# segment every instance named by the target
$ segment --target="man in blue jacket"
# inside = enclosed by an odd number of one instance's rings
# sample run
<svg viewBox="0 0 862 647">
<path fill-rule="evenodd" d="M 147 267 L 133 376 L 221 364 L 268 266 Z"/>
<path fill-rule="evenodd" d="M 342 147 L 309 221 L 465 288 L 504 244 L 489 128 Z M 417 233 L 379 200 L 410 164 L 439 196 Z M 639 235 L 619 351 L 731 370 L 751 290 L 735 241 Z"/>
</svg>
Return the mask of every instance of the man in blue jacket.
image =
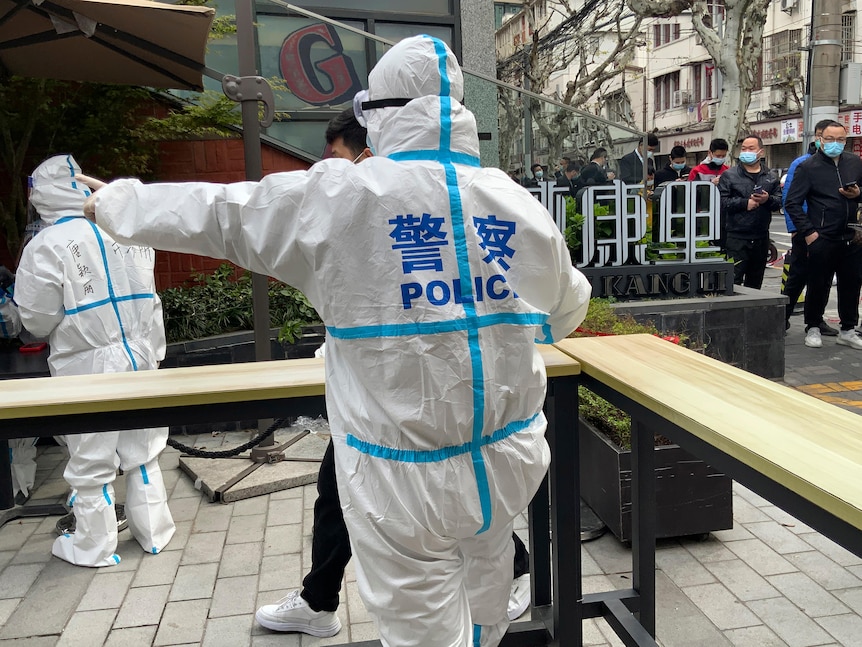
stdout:
<svg viewBox="0 0 862 647">
<path fill-rule="evenodd" d="M 773 211 L 777 211 L 781 204 L 780 186 L 778 181 L 765 166 L 762 161 L 762 139 L 753 133 L 742 140 L 738 164 L 720 176 L 718 187 L 721 198 L 720 206 L 726 229 L 726 254 L 734 263 L 734 284 L 760 289 L 763 281 L 769 238 L 769 228 Z"/>
<path fill-rule="evenodd" d="M 837 343 L 862 351 L 862 338 L 853 330 L 858 321 L 858 308 L 862 278 L 862 247 L 854 243 L 854 231 L 849 225 L 857 222 L 857 211 L 862 180 L 862 160 L 857 156 L 843 151 L 848 137 L 844 126 L 837 122 L 830 122 L 824 129 L 819 139 L 820 149 L 799 165 L 785 202 L 785 208 L 797 231 L 797 237 L 802 236 L 806 244 L 809 276 L 805 302 L 806 346 L 813 348 L 822 348 L 820 323 L 823 317 L 833 274 L 837 275 L 837 290 L 840 327 Z"/>
</svg>

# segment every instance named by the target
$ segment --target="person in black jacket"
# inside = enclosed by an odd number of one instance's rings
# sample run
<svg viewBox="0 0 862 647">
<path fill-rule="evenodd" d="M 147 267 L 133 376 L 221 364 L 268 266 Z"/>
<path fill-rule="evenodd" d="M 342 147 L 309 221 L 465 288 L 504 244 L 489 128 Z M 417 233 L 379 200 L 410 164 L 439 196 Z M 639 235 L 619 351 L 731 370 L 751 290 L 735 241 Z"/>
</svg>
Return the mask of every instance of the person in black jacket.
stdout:
<svg viewBox="0 0 862 647">
<path fill-rule="evenodd" d="M 804 314 L 806 326 L 805 346 L 816 348 L 823 347 L 819 325 L 823 317 L 833 274 L 837 275 L 837 292 L 840 329 L 836 343 L 862 351 L 862 338 L 853 329 L 857 325 L 862 274 L 862 247 L 853 242 L 854 230 L 847 225 L 857 222 L 857 212 L 862 182 L 862 160 L 856 155 L 844 151 L 847 137 L 845 127 L 836 121 L 825 127 L 819 139 L 820 148 L 798 166 L 785 201 L 785 210 L 796 228 L 797 236 L 803 236 L 807 247 L 808 261 L 808 280 Z"/>
<path fill-rule="evenodd" d="M 718 184 L 721 214 L 726 235 L 725 246 L 727 257 L 734 261 L 734 284 L 760 289 L 763 281 L 769 238 L 769 228 L 773 211 L 777 211 L 781 205 L 781 190 L 779 180 L 766 168 L 761 159 L 763 153 L 761 137 L 749 134 L 742 141 L 738 164 L 721 175 Z"/>
<path fill-rule="evenodd" d="M 582 187 L 607 185 L 612 183 L 615 176 L 614 172 L 606 170 L 608 150 L 599 146 L 592 154 L 589 162 L 582 170 L 580 177 L 580 183 Z"/>
<path fill-rule="evenodd" d="M 642 184 L 644 181 L 644 171 L 643 167 L 644 155 L 643 150 L 644 142 L 642 139 L 635 150 L 625 155 L 619 160 L 620 178 L 625 184 Z M 659 148 L 659 141 L 656 135 L 651 133 L 646 137 L 646 153 L 648 174 L 655 174 L 655 164 L 652 158 L 654 153 Z"/>
<path fill-rule="evenodd" d="M 670 152 L 668 164 L 663 168 L 656 171 L 654 181 L 656 186 L 669 181 L 687 181 L 691 169 L 686 163 L 686 151 L 684 147 L 680 146 L 674 146 Z"/>
</svg>

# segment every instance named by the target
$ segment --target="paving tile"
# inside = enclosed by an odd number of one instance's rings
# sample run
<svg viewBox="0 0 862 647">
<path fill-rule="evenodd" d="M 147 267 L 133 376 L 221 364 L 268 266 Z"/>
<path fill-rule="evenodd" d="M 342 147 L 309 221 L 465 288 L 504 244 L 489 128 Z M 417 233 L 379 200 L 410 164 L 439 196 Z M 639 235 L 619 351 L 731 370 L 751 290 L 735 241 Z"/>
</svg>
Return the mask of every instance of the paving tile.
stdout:
<svg viewBox="0 0 862 647">
<path fill-rule="evenodd" d="M 747 608 L 720 583 L 689 587 L 683 591 L 711 621 L 721 630 L 757 625 L 761 623 Z"/>
<path fill-rule="evenodd" d="M 779 592 L 762 577 L 742 560 L 737 559 L 730 561 L 715 562 L 706 564 L 706 568 L 730 591 L 738 598 L 743 601 L 767 598 L 779 596 Z"/>
<path fill-rule="evenodd" d="M 787 644 L 772 632 L 769 628 L 764 625 L 759 626 L 728 630 L 724 634 L 734 647 L 787 647 Z"/>
<path fill-rule="evenodd" d="M 169 501 L 169 505 L 171 505 L 174 499 L 190 497 L 195 497 L 199 498 L 202 496 L 200 491 L 196 489 L 193 481 L 187 475 L 182 475 L 177 480 L 173 488 L 170 493 Z"/>
<path fill-rule="evenodd" d="M 294 524 L 302 522 L 305 509 L 302 500 L 298 499 L 274 499 L 269 502 L 267 524 L 272 525 Z"/>
<path fill-rule="evenodd" d="M 169 508 L 175 523 L 182 521 L 193 521 L 197 515 L 201 502 L 201 498 L 191 497 L 170 500 L 169 504 Z"/>
<path fill-rule="evenodd" d="M 209 599 L 169 602 L 165 607 L 163 617 L 153 643 L 153 647 L 159 647 L 165 645 L 178 645 L 184 643 L 200 643 L 203 637 L 209 604 Z"/>
<path fill-rule="evenodd" d="M 718 540 L 726 545 L 727 542 L 749 539 L 753 538 L 753 536 L 749 531 L 744 528 L 741 521 L 738 521 L 735 517 L 733 528 L 727 530 L 715 531 L 709 533 Z"/>
<path fill-rule="evenodd" d="M 862 565 L 862 557 L 856 555 L 842 547 L 823 535 L 816 533 L 809 533 L 801 536 L 807 543 L 843 567 Z"/>
<path fill-rule="evenodd" d="M 38 632 L 43 635 L 60 633 L 67 623 L 95 575 L 95 569 L 80 568 L 55 558 L 45 566 L 39 576 L 0 631 L 0 639 L 29 637 Z M 46 614 L 46 609 L 50 609 L 52 613 Z"/>
<path fill-rule="evenodd" d="M 21 599 L 4 599 L 0 600 L 0 626 L 4 625 L 17 607 Z"/>
<path fill-rule="evenodd" d="M 218 563 L 208 563 L 204 564 L 197 564 L 183 565 L 179 567 L 168 598 L 170 602 L 185 600 L 204 599 L 208 600 L 212 597 L 218 569 Z"/>
<path fill-rule="evenodd" d="M 162 552 L 173 551 L 183 551 L 187 544 L 188 540 L 191 535 L 191 530 L 193 525 L 193 521 L 185 521 L 175 522 L 176 529 L 174 535 L 168 545 Z"/>
<path fill-rule="evenodd" d="M 346 594 L 347 608 L 350 624 L 369 623 L 373 623 L 373 618 L 368 613 L 362 601 L 359 593 L 358 586 L 355 582 L 346 584 Z"/>
<path fill-rule="evenodd" d="M 255 515 L 233 516 L 230 521 L 226 540 L 226 544 L 244 544 L 261 541 L 264 537 L 267 523 L 267 518 L 265 514 Z"/>
<path fill-rule="evenodd" d="M 22 519 L 12 523 L 8 523 L 0 527 L 0 551 L 13 550 L 17 551 L 35 531 L 39 523 L 31 519 Z"/>
<path fill-rule="evenodd" d="M 683 547 L 698 561 L 703 564 L 709 562 L 736 559 L 736 555 L 727 549 L 722 542 L 717 539 L 711 532 L 707 539 L 700 541 L 687 539 L 682 541 Z M 751 538 L 750 534 L 746 532 L 746 538 Z"/>
<path fill-rule="evenodd" d="M 227 532 L 225 530 L 220 532 L 204 532 L 192 534 L 189 538 L 183 553 L 181 561 L 181 565 L 215 562 L 220 560 Z"/>
<path fill-rule="evenodd" d="M 794 517 L 782 509 L 776 506 L 768 506 L 759 509 L 770 517 L 795 534 L 801 534 L 814 532 L 811 528 Z"/>
<path fill-rule="evenodd" d="M 201 503 L 194 521 L 193 533 L 203 533 L 221 531 L 227 531 L 229 526 L 232 515 L 232 504 L 226 504 L 202 502 Z"/>
<path fill-rule="evenodd" d="M 739 483 L 734 481 L 732 487 L 733 494 L 740 497 L 750 504 L 758 508 L 773 505 L 772 503 Z"/>
<path fill-rule="evenodd" d="M 126 647 L 147 646 L 151 645 L 157 628 L 154 624 L 153 626 L 148 626 L 119 629 L 113 629 L 110 633 L 103 647 Z"/>
<path fill-rule="evenodd" d="M 20 565 L 14 564 L 5 568 L 0 575 L 0 582 L 2 582 L 2 586 L 0 586 L 0 598 L 20 598 L 25 596 L 42 571 L 44 565 L 36 564 L 24 564 Z"/>
<path fill-rule="evenodd" d="M 744 499 L 741 496 L 733 495 L 733 515 L 734 521 L 744 525 L 750 523 L 770 520 L 770 517 L 761 510 Z"/>
<path fill-rule="evenodd" d="M 265 534 L 264 555 L 269 556 L 273 555 L 299 552 L 302 548 L 302 526 L 298 524 L 287 525 L 267 526 Z"/>
<path fill-rule="evenodd" d="M 220 578 L 216 582 L 214 591 L 211 596 L 211 603 L 209 611 L 209 619 L 226 616 L 240 616 L 247 615 L 251 618 L 256 610 L 257 580 L 257 576 L 244 576 L 242 577 Z"/>
<path fill-rule="evenodd" d="M 582 544 L 593 559 L 597 563 L 604 573 L 626 573 L 631 571 L 631 550 L 610 533 L 607 533 L 598 539 Z"/>
<path fill-rule="evenodd" d="M 349 628 L 350 632 L 350 638 L 352 642 L 357 641 L 377 640 L 379 637 L 379 633 L 376 626 L 373 622 L 367 622 L 358 624 L 352 623 Z"/>
<path fill-rule="evenodd" d="M 814 551 L 789 555 L 786 557 L 800 570 L 804 572 L 816 582 L 828 590 L 851 588 L 857 588 L 862 586 L 862 580 L 821 553 Z"/>
<path fill-rule="evenodd" d="M 768 581 L 780 591 L 789 600 L 799 607 L 802 612 L 811 617 L 834 615 L 846 613 L 851 611 L 833 595 L 805 574 L 800 572 L 768 577 Z"/>
<path fill-rule="evenodd" d="M 13 550 L 7 550 L 5 551 L 0 551 L 0 571 L 4 568 L 11 562 L 17 551 Z"/>
<path fill-rule="evenodd" d="M 57 647 L 84 647 L 100 645 L 106 640 L 111 630 L 112 624 L 116 615 L 116 609 L 82 611 L 75 614 L 70 620 L 57 643 Z"/>
<path fill-rule="evenodd" d="M 725 640 L 712 622 L 692 600 L 662 572 L 656 572 L 656 593 L 658 602 L 656 608 L 656 630 L 663 647 L 729 647 L 729 643 Z"/>
<path fill-rule="evenodd" d="M 581 568 L 582 576 L 598 575 L 604 573 L 598 564 L 591 556 L 584 545 L 582 543 L 581 554 Z"/>
<path fill-rule="evenodd" d="M 143 561 L 145 556 L 156 557 L 145 553 L 136 540 L 132 537 L 130 533 L 126 532 L 122 534 L 117 546 L 116 553 L 120 556 L 121 562 L 117 565 L 110 568 L 114 571 L 130 571 L 135 572 L 139 568 Z"/>
<path fill-rule="evenodd" d="M 172 584 L 176 575 L 182 555 L 182 551 L 163 551 L 152 558 L 148 558 L 144 564 L 137 570 L 131 585 L 133 587 L 138 587 L 160 585 L 168 585 Z"/>
<path fill-rule="evenodd" d="M 171 587 L 167 585 L 136 588 L 130 589 L 121 607 L 114 624 L 114 629 L 118 629 L 130 627 L 138 627 L 148 625 L 158 625 L 163 613 Z"/>
<path fill-rule="evenodd" d="M 253 635 L 251 643 L 252 647 L 301 647 L 301 634 L 286 634 L 282 633 L 268 632 L 268 633 L 257 635 Z"/>
<path fill-rule="evenodd" d="M 233 516 L 244 516 L 262 514 L 266 514 L 269 506 L 269 495 L 263 495 L 244 499 L 234 502 L 233 507 Z"/>
<path fill-rule="evenodd" d="M 860 643 L 860 637 L 862 637 L 862 618 L 855 614 L 844 614 L 839 615 L 824 617 L 816 619 L 817 623 L 827 631 L 832 637 L 836 638 L 841 645 L 848 647 L 857 647 Z"/>
<path fill-rule="evenodd" d="M 729 549 L 761 575 L 771 575 L 796 571 L 797 567 L 788 561 L 760 540 L 753 539 L 730 542 L 728 544 Z"/>
<path fill-rule="evenodd" d="M 803 614 L 795 605 L 785 598 L 773 598 L 769 599 L 753 601 L 748 603 L 748 607 L 777 635 L 786 642 L 789 647 L 809 647 L 815 645 L 822 645 L 832 641 L 829 635 L 812 620 Z"/>
<path fill-rule="evenodd" d="M 746 524 L 745 528 L 779 554 L 805 552 L 811 550 L 811 545 L 795 534 L 775 521 L 770 519 L 768 522 L 758 522 Z"/>
<path fill-rule="evenodd" d="M 201 644 L 202 647 L 247 647 L 251 645 L 251 628 L 253 621 L 253 615 L 246 616 L 216 617 L 210 617 L 206 623 L 203 640 Z"/>
<path fill-rule="evenodd" d="M 838 598 L 855 613 L 862 616 L 862 588 L 857 588 L 855 589 L 846 589 L 833 591 L 833 594 Z"/>
<path fill-rule="evenodd" d="M 677 546 L 672 549 L 664 549 L 656 552 L 656 566 L 662 570 L 677 586 L 681 587 L 711 583 L 715 581 L 715 577 L 708 571 L 682 546 Z"/>
<path fill-rule="evenodd" d="M 607 645 L 603 635 L 597 625 L 596 621 L 593 619 L 587 619 L 582 622 L 582 630 L 583 644 L 586 647 L 603 646 Z"/>
<path fill-rule="evenodd" d="M 100 570 L 92 580 L 83 598 L 77 608 L 78 612 L 95 610 L 118 609 L 121 605 L 135 573 L 131 572 L 104 572 Z M 115 610 L 112 614 L 112 620 L 116 613 Z"/>
<path fill-rule="evenodd" d="M 0 646 L 5 647 L 55 647 L 59 639 L 59 636 L 50 635 L 52 636 L 43 636 L 27 638 L 21 638 L 5 640 L 0 640 Z"/>
<path fill-rule="evenodd" d="M 51 550 L 56 534 L 34 533 L 26 539 L 21 547 L 16 553 L 11 562 L 15 564 L 45 564 L 54 559 Z M 56 517 L 54 517 L 56 523 Z"/>
<path fill-rule="evenodd" d="M 218 578 L 235 577 L 245 575 L 255 575 L 260 572 L 262 556 L 262 543 L 258 541 L 254 543 L 234 544 L 227 544 L 224 548 L 219 566 Z"/>
</svg>

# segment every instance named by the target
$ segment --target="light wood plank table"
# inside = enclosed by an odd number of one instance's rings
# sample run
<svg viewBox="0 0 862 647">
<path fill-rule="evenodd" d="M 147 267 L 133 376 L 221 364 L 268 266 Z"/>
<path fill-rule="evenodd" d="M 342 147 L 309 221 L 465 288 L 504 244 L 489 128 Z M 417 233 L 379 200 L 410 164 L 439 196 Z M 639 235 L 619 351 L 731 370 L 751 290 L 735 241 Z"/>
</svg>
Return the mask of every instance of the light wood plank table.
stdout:
<svg viewBox="0 0 862 647">
<path fill-rule="evenodd" d="M 260 418 L 279 418 L 301 414 L 310 407 L 319 407 L 326 388 L 323 359 L 297 359 L 212 366 L 177 368 L 131 373 L 24 379 L 6 382 L 0 404 L 0 440 L 23 437 Z M 525 647 L 531 645 L 581 645 L 581 623 L 579 614 L 580 582 L 579 509 L 576 445 L 578 362 L 550 345 L 539 345 L 549 379 L 545 409 L 549 422 L 548 438 L 554 458 L 550 472 L 530 509 L 531 563 L 534 609 L 533 620 L 514 624 L 502 643 L 503 647 Z M 3 487 L 10 488 L 8 453 L 0 451 L 0 501 Z M 380 644 L 376 642 L 352 644 L 356 647 Z"/>
<path fill-rule="evenodd" d="M 655 429 L 695 455 L 855 553 L 862 554 L 862 418 L 858 415 L 729 365 L 649 335 L 630 335 L 609 337 L 568 339 L 555 345 L 581 363 L 581 384 L 630 413 L 633 420 L 633 531 L 634 588 L 639 594 L 640 622 L 654 636 L 655 499 L 652 455 L 652 434 Z M 586 606 L 599 600 L 585 597 Z"/>
</svg>

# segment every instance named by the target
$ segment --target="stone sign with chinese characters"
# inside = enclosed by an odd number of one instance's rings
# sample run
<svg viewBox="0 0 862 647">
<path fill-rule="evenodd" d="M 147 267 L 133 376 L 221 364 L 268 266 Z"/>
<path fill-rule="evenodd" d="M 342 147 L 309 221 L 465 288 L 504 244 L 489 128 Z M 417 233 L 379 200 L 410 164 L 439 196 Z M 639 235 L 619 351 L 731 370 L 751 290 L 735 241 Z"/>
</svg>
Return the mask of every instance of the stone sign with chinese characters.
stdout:
<svg viewBox="0 0 862 647">
<path fill-rule="evenodd" d="M 725 261 L 714 241 L 720 237 L 719 196 L 717 188 L 711 182 L 669 182 L 658 187 L 648 203 L 642 196 L 643 186 L 614 181 L 606 185 L 588 187 L 578 194 L 577 211 L 585 216 L 579 230 L 569 234 L 581 241 L 573 260 L 591 281 L 594 297 L 630 298 L 688 296 L 709 293 L 733 293 L 732 264 Z M 542 183 L 530 190 L 546 207 L 562 231 L 566 231 L 566 188 Z"/>
</svg>

